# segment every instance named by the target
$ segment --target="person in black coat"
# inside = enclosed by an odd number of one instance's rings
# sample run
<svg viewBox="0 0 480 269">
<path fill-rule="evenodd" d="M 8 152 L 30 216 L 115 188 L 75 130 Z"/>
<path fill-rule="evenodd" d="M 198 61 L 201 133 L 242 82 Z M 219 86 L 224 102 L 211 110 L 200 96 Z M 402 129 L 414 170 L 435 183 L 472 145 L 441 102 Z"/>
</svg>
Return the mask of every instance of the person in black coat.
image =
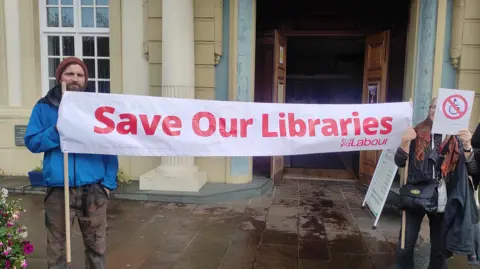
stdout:
<svg viewBox="0 0 480 269">
<path fill-rule="evenodd" d="M 456 136 L 448 136 L 443 140 L 441 134 L 431 134 L 437 100 L 434 98 L 431 103 L 428 117 L 414 128 L 409 128 L 405 133 L 395 156 L 395 162 L 398 167 L 405 167 L 408 161 L 408 178 L 407 182 L 410 186 L 403 187 L 403 191 L 416 184 L 425 186 L 432 184 L 446 184 L 446 199 L 451 194 L 456 192 L 456 184 L 461 177 L 465 177 L 462 183 L 467 182 L 468 178 L 465 173 L 475 174 L 478 170 L 471 156 L 471 133 L 467 130 L 463 130 Z M 400 205 L 406 212 L 405 243 L 405 248 L 401 250 L 400 234 L 396 256 L 395 269 L 414 269 L 414 249 L 423 220 L 426 214 L 429 219 L 431 247 L 429 269 L 443 269 L 447 267 L 446 259 L 449 255 L 446 250 L 446 236 L 441 235 L 446 233 L 451 234 L 452 227 L 458 227 L 457 223 L 462 222 L 451 217 L 453 211 L 463 210 L 463 208 L 454 209 L 453 203 L 449 204 L 447 199 L 444 209 L 440 211 L 437 202 L 434 208 L 409 208 L 407 204 Z M 448 227 L 444 226 L 444 212 L 449 214 Z M 432 195 L 432 199 L 439 199 Z M 402 189 L 401 194 L 400 200 L 402 200 Z"/>
<path fill-rule="evenodd" d="M 468 256 L 468 261 L 470 265 L 474 265 L 479 266 L 480 264 L 480 225 L 478 222 L 474 228 L 474 244 L 472 254 Z M 473 149 L 473 154 L 477 167 L 480 167 L 480 124 L 478 124 L 472 136 L 471 142 Z M 472 175 L 472 181 L 475 186 L 475 190 L 478 190 L 478 182 L 480 182 L 480 174 Z"/>
</svg>

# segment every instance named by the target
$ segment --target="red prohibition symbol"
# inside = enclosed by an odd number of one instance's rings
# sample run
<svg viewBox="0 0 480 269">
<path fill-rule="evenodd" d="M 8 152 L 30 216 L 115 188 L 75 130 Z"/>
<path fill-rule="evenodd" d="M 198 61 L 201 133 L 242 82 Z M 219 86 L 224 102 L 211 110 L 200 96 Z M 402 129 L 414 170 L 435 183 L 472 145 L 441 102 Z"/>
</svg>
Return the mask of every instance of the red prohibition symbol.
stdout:
<svg viewBox="0 0 480 269">
<path fill-rule="evenodd" d="M 455 120 L 459 119 L 465 115 L 468 109 L 468 103 L 466 99 L 461 95 L 457 94 L 453 94 L 455 95 L 448 96 L 444 101 L 442 105 L 442 111 L 446 118 L 447 118 L 451 120 Z M 464 104 L 463 105 L 459 104 L 458 101 L 459 101 Z"/>
</svg>

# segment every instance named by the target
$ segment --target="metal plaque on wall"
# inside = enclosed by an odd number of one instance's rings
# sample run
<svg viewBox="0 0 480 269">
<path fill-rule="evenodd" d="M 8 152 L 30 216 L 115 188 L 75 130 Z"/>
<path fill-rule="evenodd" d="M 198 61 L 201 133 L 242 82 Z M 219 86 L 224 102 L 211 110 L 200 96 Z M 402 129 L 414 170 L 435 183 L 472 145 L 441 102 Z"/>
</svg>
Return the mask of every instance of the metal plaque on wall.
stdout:
<svg viewBox="0 0 480 269">
<path fill-rule="evenodd" d="M 18 147 L 25 147 L 24 138 L 26 132 L 27 126 L 28 125 L 15 125 L 14 127 L 15 145 Z"/>
</svg>

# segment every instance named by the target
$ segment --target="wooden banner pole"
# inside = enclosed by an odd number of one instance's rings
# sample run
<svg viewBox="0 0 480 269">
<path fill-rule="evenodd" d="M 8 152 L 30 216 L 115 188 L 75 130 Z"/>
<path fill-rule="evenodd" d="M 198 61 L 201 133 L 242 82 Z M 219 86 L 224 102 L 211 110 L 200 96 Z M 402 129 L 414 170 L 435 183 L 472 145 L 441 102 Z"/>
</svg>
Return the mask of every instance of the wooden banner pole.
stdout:
<svg viewBox="0 0 480 269">
<path fill-rule="evenodd" d="M 401 234 L 401 249 L 403 249 L 405 248 L 405 244 L 406 226 L 406 211 L 404 210 L 402 210 L 402 215 Z M 408 168 L 409 158 L 408 158 L 405 165 L 404 172 L 404 177 L 402 182 L 401 180 L 401 187 L 405 186 L 407 182 L 408 174 Z M 410 98 L 409 102 L 410 102 L 412 106 L 413 108 L 412 98 Z M 410 151 L 409 154 L 410 156 Z"/>
<path fill-rule="evenodd" d="M 70 212 L 69 181 L 69 176 L 68 157 L 68 153 L 64 152 L 64 184 L 65 218 L 65 225 L 66 247 L 66 258 L 67 268 L 71 268 L 71 233 L 70 216 Z M 62 81 L 62 96 L 66 90 L 66 83 Z"/>
</svg>

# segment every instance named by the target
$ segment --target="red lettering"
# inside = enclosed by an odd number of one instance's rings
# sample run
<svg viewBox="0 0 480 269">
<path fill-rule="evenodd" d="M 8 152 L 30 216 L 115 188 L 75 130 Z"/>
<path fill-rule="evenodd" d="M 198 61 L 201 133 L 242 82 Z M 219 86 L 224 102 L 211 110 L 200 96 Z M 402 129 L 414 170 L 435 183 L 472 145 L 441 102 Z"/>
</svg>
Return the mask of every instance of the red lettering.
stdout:
<svg viewBox="0 0 480 269">
<path fill-rule="evenodd" d="M 107 134 L 115 130 L 120 134 L 125 135 L 130 134 L 137 135 L 138 131 L 138 120 L 136 115 L 129 113 L 123 113 L 118 115 L 120 122 L 116 125 L 114 120 L 103 114 L 107 113 L 112 114 L 115 112 L 115 108 L 107 106 L 96 108 L 95 113 L 95 118 L 100 122 L 107 126 L 103 127 L 94 126 L 94 133 Z M 168 116 L 164 118 L 162 125 L 163 132 L 167 135 L 172 136 L 176 136 L 180 135 L 180 130 L 171 130 L 175 128 L 180 129 L 182 128 L 182 121 L 176 116 Z M 154 135 L 162 118 L 162 115 L 153 115 L 151 122 L 148 119 L 148 115 L 144 114 L 137 115 L 138 116 L 146 135 Z"/>
<path fill-rule="evenodd" d="M 161 119 L 161 116 L 159 115 L 154 115 L 153 119 L 151 124 L 149 124 L 148 117 L 147 115 L 141 114 L 139 117 L 143 127 L 146 135 L 154 135 L 159 123 Z"/>
<path fill-rule="evenodd" d="M 126 119 L 126 121 L 119 122 L 117 125 L 117 132 L 120 134 L 125 135 L 130 133 L 131 134 L 136 135 L 137 133 L 137 119 L 135 115 L 129 113 L 119 114 L 120 119 Z"/>
<path fill-rule="evenodd" d="M 347 136 L 348 134 L 348 125 L 353 123 L 351 118 L 346 118 L 348 119 L 340 119 L 340 126 L 342 134 L 342 136 Z"/>
<path fill-rule="evenodd" d="M 319 125 L 320 125 L 320 119 L 316 119 L 314 120 L 310 119 L 308 120 L 309 132 L 309 136 L 314 137 L 312 136 L 316 136 L 316 126 Z"/>
<path fill-rule="evenodd" d="M 214 134 L 216 130 L 216 122 L 215 117 L 212 113 L 208 112 L 199 112 L 194 115 L 194 116 L 192 120 L 192 128 L 195 133 L 199 136 L 206 137 L 208 137 Z M 202 118 L 206 118 L 208 121 L 208 127 L 205 131 L 200 128 L 200 122 Z"/>
<path fill-rule="evenodd" d="M 280 116 L 279 123 L 279 127 L 280 137 L 286 137 L 286 125 L 284 117 L 285 119 L 285 113 L 279 113 L 279 118 Z"/>
<path fill-rule="evenodd" d="M 377 119 L 372 117 L 368 117 L 364 119 L 363 124 L 364 133 L 367 135 L 376 135 L 378 131 L 379 124 Z"/>
<path fill-rule="evenodd" d="M 380 119 L 373 117 L 360 117 L 358 111 L 351 112 L 352 117 L 336 119 L 332 118 L 318 119 L 309 119 L 297 118 L 294 113 L 288 113 L 280 112 L 275 126 L 269 126 L 269 113 L 262 114 L 261 132 L 263 137 L 303 137 L 307 135 L 312 137 L 316 136 L 317 126 L 320 126 L 321 136 L 344 136 L 353 135 L 358 136 L 363 134 L 370 136 L 380 134 L 385 135 L 390 133 L 393 129 L 392 123 L 393 117 L 384 117 Z M 100 134 L 108 134 L 116 130 L 119 134 L 126 135 L 130 134 L 135 136 L 138 132 L 138 119 L 146 135 L 155 135 L 159 125 L 161 123 L 163 133 L 168 136 L 179 136 L 182 128 L 182 122 L 180 118 L 176 116 L 168 116 L 139 114 L 137 120 L 137 115 L 129 113 L 118 114 L 118 122 L 112 117 L 116 110 L 114 107 L 107 106 L 97 107 L 94 113 L 96 120 L 105 126 L 94 126 L 94 132 Z M 244 119 L 232 118 L 219 118 L 217 123 L 216 117 L 211 113 L 206 111 L 202 111 L 195 114 L 192 120 L 192 129 L 198 136 L 205 137 L 209 137 L 215 134 L 218 124 L 218 131 L 221 137 L 240 137 L 245 138 L 248 134 L 248 127 L 254 124 L 253 118 Z M 380 140 L 365 140 L 361 142 L 367 145 L 380 145 L 387 142 Z M 204 128 L 200 127 L 201 120 L 204 125 Z M 273 128 L 272 132 L 269 127 Z"/>
<path fill-rule="evenodd" d="M 294 113 L 288 113 L 289 134 L 291 137 L 295 137 L 296 136 L 301 137 L 305 136 L 306 132 L 306 126 L 305 122 L 301 119 L 295 119 L 295 117 Z M 297 130 L 297 125 L 299 128 L 298 132 Z"/>
<path fill-rule="evenodd" d="M 354 131 L 355 135 L 360 135 L 361 133 L 361 129 L 360 120 L 361 119 L 357 118 L 359 114 L 358 112 L 354 112 L 353 111 L 352 116 L 356 117 L 354 119 L 353 117 L 354 125 Z"/>
<path fill-rule="evenodd" d="M 240 137 L 247 137 L 247 132 L 248 126 L 253 125 L 253 119 L 240 119 L 234 118 L 230 119 L 222 118 L 218 118 L 218 130 L 219 134 L 223 137 L 239 137 L 239 128 L 240 130 Z M 195 114 L 192 120 L 192 128 L 195 133 L 200 136 L 204 137 L 208 137 L 213 135 L 217 130 L 217 121 L 215 117 L 212 113 L 203 111 Z M 208 124 L 208 128 L 200 128 L 200 122 L 202 119 L 207 120 Z M 229 128 L 227 127 L 227 123 L 228 119 L 230 121 Z"/>
<path fill-rule="evenodd" d="M 115 112 L 115 108 L 107 106 L 103 106 L 98 108 L 95 110 L 95 117 L 99 122 L 104 124 L 107 127 L 100 127 L 94 126 L 94 132 L 96 133 L 103 134 L 107 134 L 112 132 L 115 128 L 115 122 L 111 119 L 104 115 L 104 113 L 107 113 L 112 114 Z"/>
<path fill-rule="evenodd" d="M 219 121 L 219 131 L 221 136 L 224 137 L 236 137 L 238 136 L 237 129 L 237 120 L 236 118 L 230 119 L 230 131 L 226 131 L 226 119 L 224 118 L 220 118 Z"/>
<path fill-rule="evenodd" d="M 362 140 L 359 140 L 356 145 L 357 146 L 375 146 L 384 145 L 387 143 L 388 139 L 370 139 L 366 138 Z"/>
<path fill-rule="evenodd" d="M 278 133 L 276 132 L 270 132 L 269 129 L 269 118 L 268 114 L 262 114 L 262 137 L 278 137 Z"/>
<path fill-rule="evenodd" d="M 324 126 L 322 128 L 322 135 L 325 136 L 337 136 L 339 135 L 337 123 L 334 119 L 324 119 L 323 122 Z"/>
<path fill-rule="evenodd" d="M 393 118 L 391 117 L 383 117 L 381 120 L 380 125 L 385 129 L 380 130 L 380 134 L 389 134 L 392 130 L 392 124 Z"/>
<path fill-rule="evenodd" d="M 241 119 L 240 124 L 241 131 L 240 132 L 240 136 L 243 137 L 247 137 L 247 127 L 251 125 L 253 125 L 253 119 L 251 118 L 249 119 Z"/>
<path fill-rule="evenodd" d="M 168 116 L 164 118 L 162 125 L 162 129 L 165 134 L 169 136 L 179 136 L 180 134 L 180 130 L 182 127 L 182 123 L 179 117 L 175 116 Z M 178 129 L 176 130 L 171 130 L 173 129 Z"/>
<path fill-rule="evenodd" d="M 263 137 L 287 137 L 287 127 L 288 129 L 288 137 L 303 137 L 307 135 L 311 137 L 316 137 L 317 126 L 321 126 L 321 135 L 326 136 L 347 136 L 351 135 L 360 136 L 362 133 L 368 136 L 375 135 L 379 133 L 384 135 L 390 133 L 393 129 L 392 125 L 393 117 L 385 117 L 380 120 L 374 117 L 367 117 L 363 119 L 359 116 L 359 112 L 354 111 L 351 118 L 344 118 L 336 119 L 332 118 L 318 119 L 308 119 L 296 118 L 294 113 L 279 113 L 278 127 L 278 131 L 269 131 L 269 114 L 262 114 L 262 133 Z"/>
</svg>

